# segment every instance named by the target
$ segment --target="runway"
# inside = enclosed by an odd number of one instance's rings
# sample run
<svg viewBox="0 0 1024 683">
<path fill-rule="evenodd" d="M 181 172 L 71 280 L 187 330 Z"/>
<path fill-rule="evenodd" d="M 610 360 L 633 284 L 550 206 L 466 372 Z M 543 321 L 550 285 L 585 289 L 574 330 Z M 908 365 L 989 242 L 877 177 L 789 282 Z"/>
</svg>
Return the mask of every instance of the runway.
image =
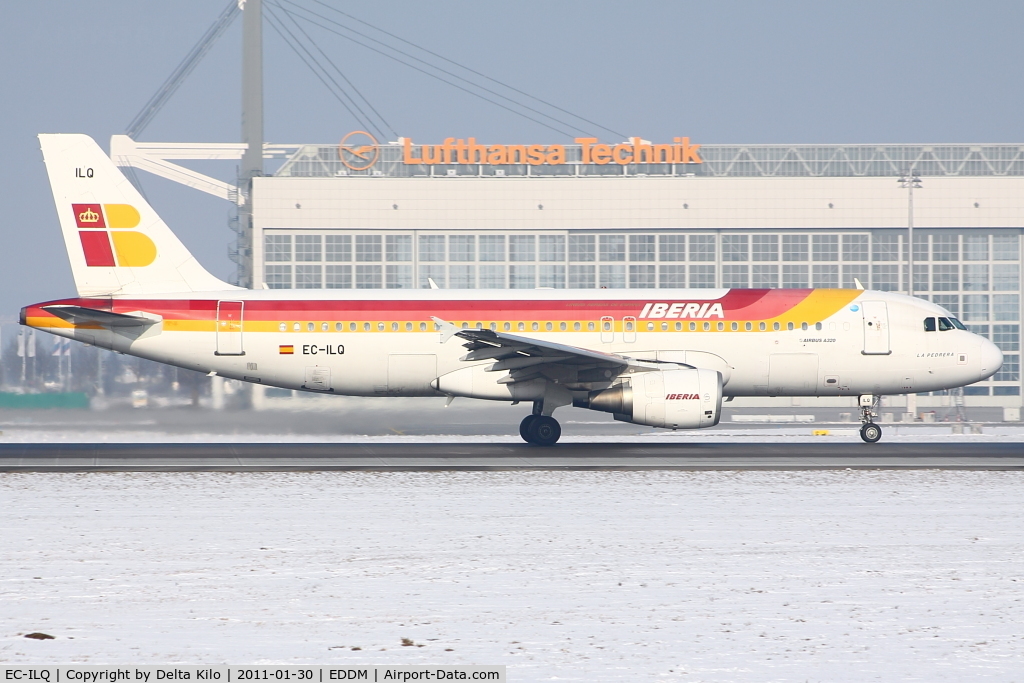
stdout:
<svg viewBox="0 0 1024 683">
<path fill-rule="evenodd" d="M 1018 443 L 830 443 L 708 443 L 678 444 L 568 443 L 549 448 L 507 443 L 367 443 L 320 444 L 257 444 L 253 443 L 169 444 L 0 444 L 0 472 L 177 471 L 441 471 L 532 470 L 786 470 L 881 469 L 1024 470 L 1024 444 Z"/>
</svg>

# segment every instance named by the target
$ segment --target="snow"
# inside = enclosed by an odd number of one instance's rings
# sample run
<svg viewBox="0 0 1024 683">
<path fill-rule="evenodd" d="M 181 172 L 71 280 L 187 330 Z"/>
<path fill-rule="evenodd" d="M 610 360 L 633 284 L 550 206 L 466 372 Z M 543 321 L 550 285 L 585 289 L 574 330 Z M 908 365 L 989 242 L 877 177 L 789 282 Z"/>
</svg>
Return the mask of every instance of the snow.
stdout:
<svg viewBox="0 0 1024 683">
<path fill-rule="evenodd" d="M 0 660 L 11 663 L 505 664 L 511 681 L 1024 681 L 1024 553 L 1022 473 L 991 471 L 859 471 L 753 472 L 120 473 L 0 474 Z M 24 633 L 49 632 L 55 640 L 26 640 Z M 401 647 L 405 637 L 425 647 Z"/>
</svg>

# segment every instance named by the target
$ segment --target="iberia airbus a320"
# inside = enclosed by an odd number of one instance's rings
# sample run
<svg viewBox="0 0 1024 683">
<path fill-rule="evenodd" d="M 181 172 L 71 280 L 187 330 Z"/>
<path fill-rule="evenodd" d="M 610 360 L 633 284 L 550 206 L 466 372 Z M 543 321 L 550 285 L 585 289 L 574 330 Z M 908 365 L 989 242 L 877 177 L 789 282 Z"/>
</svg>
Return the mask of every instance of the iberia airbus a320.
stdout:
<svg viewBox="0 0 1024 683">
<path fill-rule="evenodd" d="M 742 396 L 859 396 L 864 441 L 876 442 L 882 434 L 874 419 L 879 396 L 955 388 L 991 377 L 1002 364 L 1002 353 L 993 343 L 970 332 L 946 310 L 929 302 L 893 293 L 855 289 L 467 290 L 251 290 L 234 287 L 212 276 L 195 259 L 90 137 L 47 133 L 39 138 L 79 296 L 22 308 L 21 324 L 107 349 L 181 367 L 268 386 L 350 396 L 456 396 L 509 402 L 532 401 L 533 412 L 522 421 L 520 433 L 530 444 L 554 445 L 562 431 L 551 413 L 566 404 L 613 413 L 617 420 L 671 429 L 709 428 L 719 422 L 723 398 Z"/>
</svg>

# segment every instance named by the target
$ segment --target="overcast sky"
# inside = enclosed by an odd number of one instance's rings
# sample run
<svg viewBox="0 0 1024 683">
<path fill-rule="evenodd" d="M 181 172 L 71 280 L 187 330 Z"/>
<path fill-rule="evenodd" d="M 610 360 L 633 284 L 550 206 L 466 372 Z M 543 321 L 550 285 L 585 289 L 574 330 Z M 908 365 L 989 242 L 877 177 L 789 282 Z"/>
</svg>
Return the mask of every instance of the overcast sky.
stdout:
<svg viewBox="0 0 1024 683">
<path fill-rule="evenodd" d="M 1024 2 L 642 2 L 522 0 L 506 2 L 320 0 L 325 3 L 613 130 L 658 141 L 684 135 L 699 143 L 1022 143 Z M 2 203 L 0 262 L 0 318 L 11 319 L 22 305 L 76 294 L 35 134 L 42 132 L 79 132 L 94 136 L 106 150 L 110 135 L 120 133 L 225 7 L 222 0 L 80 2 L 6 2 L 0 14 L 0 133 L 5 161 L 0 168 Z M 471 96 L 324 31 L 309 27 L 309 33 L 398 134 L 429 144 L 450 136 L 508 143 L 572 142 L 568 137 Z M 139 139 L 172 142 L 237 142 L 240 138 L 241 20 L 236 21 Z M 266 141 L 332 143 L 359 125 L 281 39 L 265 25 Z M 207 268 L 226 279 L 234 270 L 227 257 L 229 205 L 224 201 L 140 172 L 143 188 L 159 212 Z M 233 180 L 236 166 L 233 162 L 201 166 L 202 171 Z M 313 0 L 293 0 L 326 16 L 336 16 Z M 598 136 L 614 141 L 612 134 L 591 127 Z"/>
</svg>

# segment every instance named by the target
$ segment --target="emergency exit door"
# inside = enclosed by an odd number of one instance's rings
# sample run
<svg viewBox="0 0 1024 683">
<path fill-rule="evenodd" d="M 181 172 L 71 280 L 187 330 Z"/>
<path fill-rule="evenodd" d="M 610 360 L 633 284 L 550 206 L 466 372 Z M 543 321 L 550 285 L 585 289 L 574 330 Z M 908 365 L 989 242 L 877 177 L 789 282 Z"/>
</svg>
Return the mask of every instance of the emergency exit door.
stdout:
<svg viewBox="0 0 1024 683">
<path fill-rule="evenodd" d="M 244 302 L 238 301 L 219 301 L 217 309 L 216 338 L 216 355 L 244 355 L 242 334 L 243 322 L 243 312 Z"/>
</svg>

